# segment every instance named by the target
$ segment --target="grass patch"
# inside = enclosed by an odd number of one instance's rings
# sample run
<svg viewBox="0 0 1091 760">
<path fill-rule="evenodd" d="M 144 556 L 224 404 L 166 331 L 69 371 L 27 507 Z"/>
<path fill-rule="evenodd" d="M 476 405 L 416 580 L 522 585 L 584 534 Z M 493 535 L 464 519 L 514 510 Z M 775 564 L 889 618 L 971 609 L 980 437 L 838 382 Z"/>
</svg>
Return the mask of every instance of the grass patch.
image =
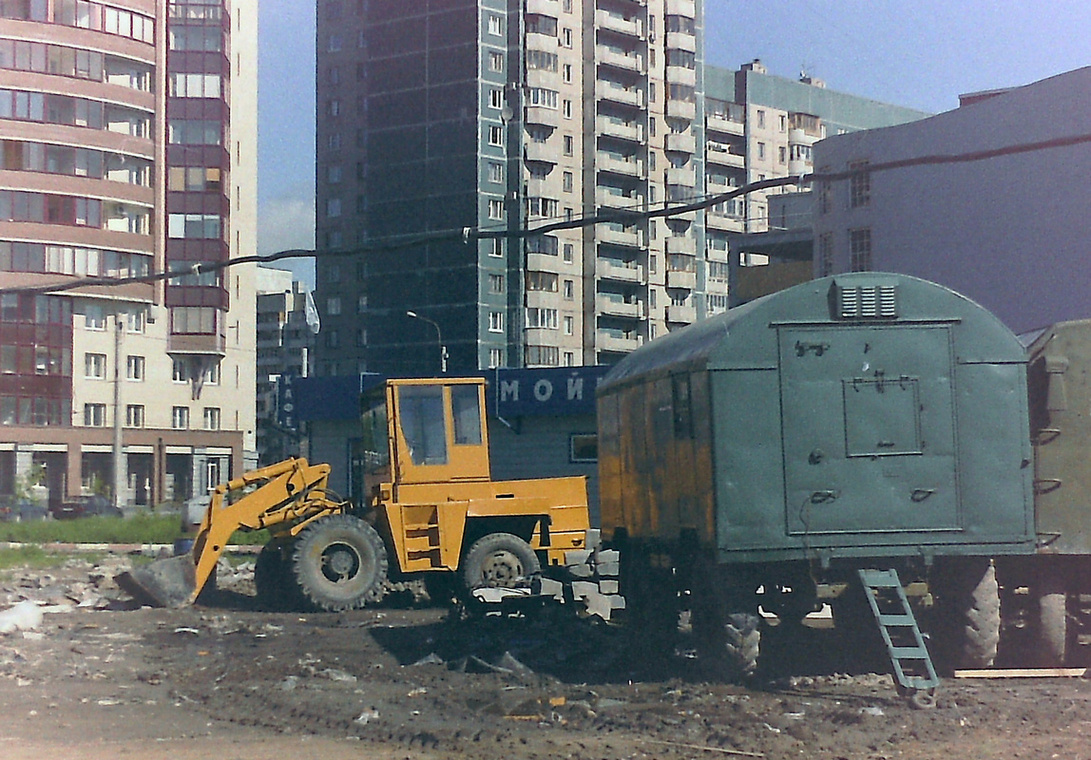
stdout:
<svg viewBox="0 0 1091 760">
<path fill-rule="evenodd" d="M 182 535 L 179 517 L 175 515 L 138 514 L 132 517 L 121 519 L 113 517 L 91 517 L 68 520 L 49 520 L 12 523 L 0 523 L 0 541 L 18 542 L 35 544 L 48 543 L 82 543 L 171 544 Z M 269 540 L 268 530 L 254 531 L 235 531 L 228 543 L 254 545 L 261 545 Z"/>
<path fill-rule="evenodd" d="M 61 566 L 71 556 L 66 554 L 54 552 L 48 552 L 37 546 L 25 546 L 12 549 L 0 549 L 0 571 L 9 570 L 15 568 L 48 569 Z"/>
</svg>

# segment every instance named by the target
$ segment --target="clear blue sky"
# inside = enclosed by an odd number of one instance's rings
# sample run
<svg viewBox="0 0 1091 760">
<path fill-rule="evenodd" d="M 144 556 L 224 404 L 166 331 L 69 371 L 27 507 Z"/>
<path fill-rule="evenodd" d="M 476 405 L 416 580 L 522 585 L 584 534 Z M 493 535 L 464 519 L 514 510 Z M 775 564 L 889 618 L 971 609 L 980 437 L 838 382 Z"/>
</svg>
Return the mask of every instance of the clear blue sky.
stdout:
<svg viewBox="0 0 1091 760">
<path fill-rule="evenodd" d="M 836 0 L 706 0 L 705 54 L 707 63 L 732 68 L 759 57 L 771 74 L 794 78 L 802 70 L 826 81 L 829 88 L 886 102 L 936 112 L 956 108 L 960 93 L 1024 84 L 1091 64 L 1091 2 L 1085 0 Z M 259 252 L 313 247 L 314 201 L 314 3 L 306 0 L 260 0 L 259 81 Z M 308 263 L 296 267 L 297 272 L 310 271 Z"/>
</svg>

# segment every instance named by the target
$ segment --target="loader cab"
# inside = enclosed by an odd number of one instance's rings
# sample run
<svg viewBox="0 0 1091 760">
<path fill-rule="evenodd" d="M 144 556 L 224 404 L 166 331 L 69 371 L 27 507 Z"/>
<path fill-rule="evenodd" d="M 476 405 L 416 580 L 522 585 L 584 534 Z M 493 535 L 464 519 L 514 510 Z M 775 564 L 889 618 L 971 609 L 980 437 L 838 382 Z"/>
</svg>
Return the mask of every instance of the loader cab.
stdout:
<svg viewBox="0 0 1091 760">
<path fill-rule="evenodd" d="M 390 380 L 364 398 L 362 421 L 362 446 L 366 484 L 369 488 L 383 481 L 397 485 L 481 480 L 490 480 L 490 470 L 484 398 L 485 382 L 482 378 L 420 379 Z"/>
</svg>

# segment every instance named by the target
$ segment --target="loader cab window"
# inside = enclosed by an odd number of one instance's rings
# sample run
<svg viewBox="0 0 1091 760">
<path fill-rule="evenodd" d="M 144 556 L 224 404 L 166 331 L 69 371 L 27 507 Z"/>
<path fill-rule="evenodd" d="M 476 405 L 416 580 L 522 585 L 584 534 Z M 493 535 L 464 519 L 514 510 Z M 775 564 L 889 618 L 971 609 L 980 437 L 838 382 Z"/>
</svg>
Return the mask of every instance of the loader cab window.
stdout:
<svg viewBox="0 0 1091 760">
<path fill-rule="evenodd" d="M 369 474 L 384 470 L 389 464 L 389 454 L 386 397 L 381 391 L 370 396 L 364 402 L 365 408 L 362 417 L 362 434 L 358 445 L 364 473 Z"/>
<path fill-rule="evenodd" d="M 480 445 L 482 441 L 480 399 L 477 386 L 469 385 L 451 386 L 454 428 L 454 443 L 462 445 Z"/>
<path fill-rule="evenodd" d="M 410 451 L 411 458 L 413 465 L 439 465 L 448 463 L 445 431 L 442 386 L 405 386 L 398 389 L 399 399 L 400 421 L 403 435 Z"/>
</svg>

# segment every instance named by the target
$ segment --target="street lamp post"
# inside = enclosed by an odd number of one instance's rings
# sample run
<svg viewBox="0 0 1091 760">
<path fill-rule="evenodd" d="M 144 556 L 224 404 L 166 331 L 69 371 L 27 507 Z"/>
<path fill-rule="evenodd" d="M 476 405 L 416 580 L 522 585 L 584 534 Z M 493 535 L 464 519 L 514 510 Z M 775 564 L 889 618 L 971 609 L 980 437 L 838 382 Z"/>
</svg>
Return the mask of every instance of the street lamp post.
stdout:
<svg viewBox="0 0 1091 760">
<path fill-rule="evenodd" d="M 440 360 L 441 374 L 446 374 L 447 370 L 447 360 L 448 356 L 447 349 L 443 341 L 440 327 L 436 322 L 426 317 L 419 315 L 413 311 L 407 311 L 406 315 L 411 318 L 422 320 L 430 324 L 435 328 L 437 335 L 437 340 L 440 350 Z"/>
</svg>

